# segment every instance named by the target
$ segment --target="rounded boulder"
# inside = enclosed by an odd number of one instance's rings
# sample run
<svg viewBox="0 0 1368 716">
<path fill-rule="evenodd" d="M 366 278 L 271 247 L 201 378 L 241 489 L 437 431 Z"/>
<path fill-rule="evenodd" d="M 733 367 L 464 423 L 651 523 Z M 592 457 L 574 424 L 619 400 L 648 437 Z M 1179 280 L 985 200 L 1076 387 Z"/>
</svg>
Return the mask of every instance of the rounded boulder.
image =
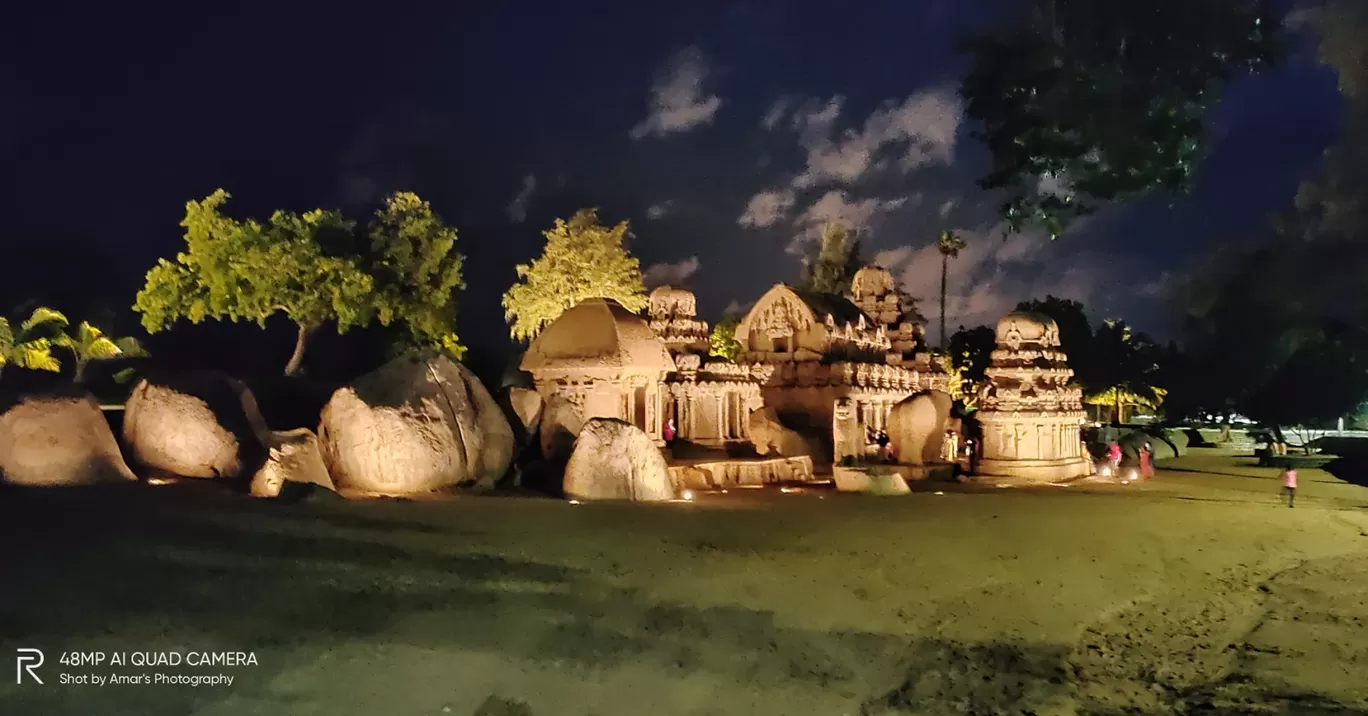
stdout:
<svg viewBox="0 0 1368 716">
<path fill-rule="evenodd" d="M 42 394 L 25 396 L 11 403 L 0 416 L 0 480 L 7 484 L 30 486 L 65 486 L 136 480 L 123 457 L 118 444 L 97 400 L 89 394 L 74 392 L 70 394 Z"/>
<path fill-rule="evenodd" d="M 133 462 L 179 476 L 202 478 L 237 478 L 255 467 L 264 452 L 262 436 L 268 432 L 256 406 L 256 402 L 245 384 L 221 373 L 184 374 L 168 379 L 143 379 L 133 390 L 126 404 L 123 422 L 123 437 Z"/>
<path fill-rule="evenodd" d="M 405 355 L 337 390 L 324 408 L 317 434 L 325 464 L 337 489 L 389 495 L 415 494 L 455 486 L 493 487 L 511 463 L 516 440 L 509 422 L 489 392 L 467 368 L 443 356 L 427 359 Z"/>
<path fill-rule="evenodd" d="M 586 422 L 577 439 L 563 477 L 563 490 L 566 498 L 587 500 L 669 501 L 675 498 L 675 491 L 664 456 L 651 438 L 644 431 L 624 421 L 608 418 L 595 418 Z"/>
</svg>

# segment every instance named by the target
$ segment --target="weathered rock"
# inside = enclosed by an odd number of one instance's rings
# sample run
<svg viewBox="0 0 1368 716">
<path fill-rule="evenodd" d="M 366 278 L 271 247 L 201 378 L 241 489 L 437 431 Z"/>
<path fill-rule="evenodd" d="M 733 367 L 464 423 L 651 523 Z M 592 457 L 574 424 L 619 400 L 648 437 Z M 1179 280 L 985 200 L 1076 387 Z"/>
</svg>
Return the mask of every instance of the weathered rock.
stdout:
<svg viewBox="0 0 1368 716">
<path fill-rule="evenodd" d="M 251 480 L 250 492 L 253 496 L 273 498 L 279 496 L 287 483 L 311 484 L 329 490 L 335 489 L 324 462 L 317 436 L 307 427 L 289 431 L 277 431 L 270 434 L 267 459 Z"/>
<path fill-rule="evenodd" d="M 70 394 L 39 394 L 26 396 L 13 403 L 0 416 L 0 480 L 7 484 L 37 486 L 64 486 L 133 480 L 137 479 L 125 462 L 113 433 L 96 399 L 88 394 L 74 392 Z"/>
<path fill-rule="evenodd" d="M 1119 442 L 1125 457 L 1129 459 L 1137 459 L 1139 452 L 1147 443 L 1151 448 L 1153 460 L 1161 460 L 1175 457 L 1175 451 L 1172 445 L 1162 439 L 1141 431 L 1137 430 L 1122 437 Z"/>
<path fill-rule="evenodd" d="M 553 396 L 543 407 L 539 430 L 539 438 L 542 454 L 549 463 L 560 464 L 569 458 L 574 448 L 576 437 L 584 426 L 583 414 L 575 404 L 560 396 Z"/>
<path fill-rule="evenodd" d="M 123 422 L 123 437 L 133 462 L 184 477 L 215 478 L 234 478 L 253 468 L 264 452 L 259 435 L 266 429 L 254 399 L 244 384 L 221 373 L 184 374 L 167 380 L 143 380 L 133 390 L 126 404 Z"/>
<path fill-rule="evenodd" d="M 568 499 L 593 500 L 667 501 L 675 498 L 676 494 L 666 462 L 660 450 L 645 432 L 624 421 L 608 418 L 595 418 L 586 422 L 577 439 L 563 477 L 563 492 Z"/>
<path fill-rule="evenodd" d="M 323 459 L 337 489 L 384 494 L 413 494 L 454 486 L 493 487 L 511 463 L 515 442 L 510 424 L 492 397 L 471 371 L 443 356 L 428 360 L 406 355 L 336 391 L 322 412 L 318 435 Z"/>
<path fill-rule="evenodd" d="M 1190 437 L 1187 431 L 1179 429 L 1167 429 L 1163 431 L 1164 438 L 1174 449 L 1177 456 L 1183 456 L 1186 452 L 1190 442 Z"/>
<path fill-rule="evenodd" d="M 507 392 L 510 406 L 529 434 L 536 431 L 542 416 L 544 402 L 540 395 L 533 389 L 518 387 L 510 387 Z"/>
<path fill-rule="evenodd" d="M 952 401 L 949 395 L 939 391 L 929 391 L 906 399 L 893 406 L 888 417 L 887 432 L 898 463 L 912 465 L 925 465 L 943 461 L 941 455 L 945 432 L 949 423 Z"/>
<path fill-rule="evenodd" d="M 796 431 L 789 428 L 783 424 L 774 408 L 766 407 L 751 413 L 748 419 L 750 436 L 757 453 L 762 456 L 775 455 L 787 457 L 812 455 L 814 451 L 809 441 Z"/>
</svg>

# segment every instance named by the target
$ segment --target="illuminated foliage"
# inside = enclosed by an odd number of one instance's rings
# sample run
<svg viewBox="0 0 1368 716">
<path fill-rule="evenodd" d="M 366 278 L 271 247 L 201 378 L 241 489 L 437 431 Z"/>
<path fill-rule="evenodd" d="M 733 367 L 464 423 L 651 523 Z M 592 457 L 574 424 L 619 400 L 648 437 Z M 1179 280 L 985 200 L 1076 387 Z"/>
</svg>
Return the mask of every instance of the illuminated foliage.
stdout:
<svg viewBox="0 0 1368 716">
<path fill-rule="evenodd" d="M 1019 20 L 992 37 L 977 37 L 966 44 L 974 65 L 960 88 L 968 116 L 982 124 L 976 136 L 986 142 L 994 163 L 979 186 L 1008 192 L 1001 213 L 1013 231 L 1032 225 L 1045 229 L 1054 238 L 1063 233 L 1071 221 L 1092 211 L 1099 203 L 1130 200 L 1153 190 L 1187 191 L 1193 184 L 1195 167 L 1206 151 L 1205 112 L 1217 102 L 1219 86 L 1236 75 L 1266 67 L 1274 57 L 1273 33 L 1279 24 L 1267 0 L 1152 0 L 1147 2 L 1101 3 L 1091 0 L 1034 0 Z"/>
<path fill-rule="evenodd" d="M 530 263 L 516 266 L 518 280 L 504 295 L 502 301 L 512 337 L 517 340 L 530 340 L 565 311 L 582 301 L 592 298 L 612 299 L 630 311 L 638 312 L 646 307 L 647 301 L 639 261 L 626 250 L 625 243 L 630 234 L 628 223 L 624 221 L 610 227 L 599 223 L 597 209 L 581 209 L 568 221 L 557 219 L 553 227 L 543 232 L 546 242 L 542 255 Z"/>
<path fill-rule="evenodd" d="M 462 349 L 454 334 L 455 291 L 461 289 L 461 256 L 454 251 L 455 231 L 445 226 L 417 196 L 403 193 L 390 196 L 365 233 L 370 247 L 360 247 L 355 224 L 334 211 L 315 210 L 301 214 L 277 210 L 265 224 L 249 219 L 242 222 L 225 216 L 218 211 L 230 196 L 220 189 L 202 201 L 188 202 L 184 221 L 186 248 L 174 261 L 161 260 L 149 273 L 134 307 L 148 332 L 160 332 L 182 317 L 196 324 L 206 319 L 254 322 L 263 326 L 269 317 L 280 312 L 297 325 L 296 348 L 286 367 L 287 376 L 300 373 L 308 336 L 330 322 L 340 334 L 376 319 L 385 326 L 397 321 L 407 325 L 414 344 L 444 348 L 459 356 Z"/>
<path fill-rule="evenodd" d="M 74 380 L 79 383 L 84 380 L 86 370 L 90 363 L 97 361 L 142 357 L 147 355 L 145 349 L 137 339 L 130 337 L 115 339 L 108 337 L 98 328 L 87 322 L 83 321 L 74 331 L 62 337 L 60 345 L 72 353 L 75 364 Z"/>
<path fill-rule="evenodd" d="M 60 312 L 46 307 L 37 307 L 19 326 L 17 332 L 7 319 L 0 317 L 0 370 L 9 365 L 32 370 L 58 372 L 61 368 L 60 360 L 54 355 L 54 348 L 63 344 L 66 339 L 65 330 L 70 321 Z"/>
<path fill-rule="evenodd" d="M 264 225 L 254 220 L 237 221 L 218 212 L 230 196 L 221 188 L 204 200 L 187 202 L 183 226 L 187 248 L 173 261 L 162 260 L 148 272 L 144 288 L 138 294 L 134 309 L 142 314 L 142 324 L 151 334 L 165 329 L 182 317 L 196 324 L 208 319 L 255 322 L 263 327 L 270 316 L 281 312 L 297 325 L 296 349 L 286 368 L 287 376 L 300 373 L 307 337 L 328 321 L 335 321 L 339 332 L 367 323 L 374 314 L 373 281 L 354 256 L 328 254 L 324 246 L 346 246 L 353 226 L 334 211 L 313 210 L 302 215 L 277 210 Z"/>
<path fill-rule="evenodd" d="M 824 226 L 817 256 L 808 262 L 800 282 L 800 289 L 816 293 L 842 295 L 848 293 L 855 273 L 860 267 L 860 245 L 858 240 L 852 240 L 846 228 L 839 223 L 829 223 Z"/>
<path fill-rule="evenodd" d="M 741 351 L 742 345 L 735 339 L 735 332 L 741 321 L 740 316 L 728 316 L 714 325 L 709 337 L 710 348 L 709 355 L 734 362 Z"/>
<path fill-rule="evenodd" d="M 1085 386 L 1085 402 L 1096 405 L 1109 405 L 1113 408 L 1112 419 L 1117 422 L 1124 422 L 1126 407 L 1143 407 L 1153 410 L 1160 408 L 1167 391 L 1157 385 L 1160 372 L 1158 361 L 1159 349 L 1143 333 L 1134 333 L 1123 321 L 1107 320 L 1095 331 L 1090 352 L 1096 360 L 1096 382 L 1091 386 Z"/>
<path fill-rule="evenodd" d="M 406 326 L 412 346 L 443 351 L 458 359 L 466 352 L 455 332 L 458 305 L 457 292 L 464 289 L 462 255 L 454 249 L 458 233 L 433 212 L 429 204 L 412 193 L 397 193 L 388 198 L 367 230 L 373 260 L 368 267 L 374 281 L 377 317 L 383 325 L 398 320 Z"/>
</svg>

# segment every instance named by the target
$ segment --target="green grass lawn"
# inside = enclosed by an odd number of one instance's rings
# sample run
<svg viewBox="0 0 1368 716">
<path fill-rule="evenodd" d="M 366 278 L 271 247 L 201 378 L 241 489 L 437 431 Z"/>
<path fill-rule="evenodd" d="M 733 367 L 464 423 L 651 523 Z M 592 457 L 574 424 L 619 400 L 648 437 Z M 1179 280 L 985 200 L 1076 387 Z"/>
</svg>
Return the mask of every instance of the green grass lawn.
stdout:
<svg viewBox="0 0 1368 716">
<path fill-rule="evenodd" d="M 1202 453 L 1176 460 L 1145 484 L 996 489 L 955 485 L 899 498 L 747 489 L 671 505 L 572 504 L 550 499 L 473 497 L 434 501 L 262 503 L 200 484 L 0 493 L 0 650 L 44 649 L 46 683 L 17 685 L 0 673 L 0 714 L 53 714 L 510 715 L 1125 713 L 1368 713 L 1368 490 L 1307 469 L 1296 510 L 1279 505 L 1276 469 L 1254 467 L 1252 459 Z M 74 651 L 249 651 L 257 666 L 170 670 L 179 674 L 231 673 L 232 686 L 56 685 L 58 654 Z M 98 672 L 135 673 L 149 669 L 105 667 Z"/>
</svg>

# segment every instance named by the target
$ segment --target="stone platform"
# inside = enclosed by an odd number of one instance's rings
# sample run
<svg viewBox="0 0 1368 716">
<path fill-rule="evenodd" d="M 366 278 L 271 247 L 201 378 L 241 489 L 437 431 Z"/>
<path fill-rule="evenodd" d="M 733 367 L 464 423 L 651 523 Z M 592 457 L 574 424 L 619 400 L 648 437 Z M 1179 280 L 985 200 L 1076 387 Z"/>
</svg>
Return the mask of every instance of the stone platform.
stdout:
<svg viewBox="0 0 1368 716">
<path fill-rule="evenodd" d="M 813 463 L 810 457 L 801 457 L 707 459 L 671 463 L 668 468 L 672 479 L 678 487 L 704 491 L 737 487 L 814 481 Z"/>
<path fill-rule="evenodd" d="M 983 459 L 977 464 L 976 477 L 992 477 L 1011 478 L 1018 481 L 1049 483 L 1087 476 L 1092 468 L 1089 459 L 1084 457 L 1067 457 L 1052 460 L 1036 459 Z"/>
<path fill-rule="evenodd" d="M 834 466 L 832 472 L 837 491 L 877 494 L 910 494 L 909 483 L 923 480 L 953 481 L 953 465 L 946 463 L 937 463 L 930 465 L 875 464 L 851 466 Z"/>
</svg>

